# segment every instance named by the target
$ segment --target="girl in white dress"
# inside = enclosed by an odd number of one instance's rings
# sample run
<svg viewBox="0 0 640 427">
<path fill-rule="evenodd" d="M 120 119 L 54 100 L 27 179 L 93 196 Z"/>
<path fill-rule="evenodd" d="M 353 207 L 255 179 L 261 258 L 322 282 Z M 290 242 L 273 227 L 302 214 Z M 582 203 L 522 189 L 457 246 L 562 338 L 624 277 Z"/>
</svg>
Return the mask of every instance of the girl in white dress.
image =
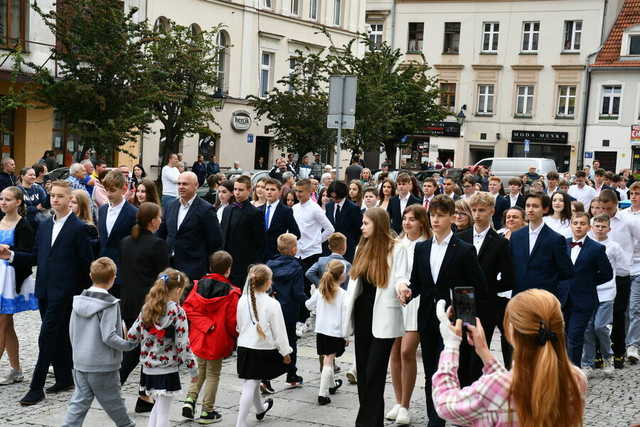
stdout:
<svg viewBox="0 0 640 427">
<path fill-rule="evenodd" d="M 405 336 L 396 339 L 392 349 L 390 363 L 392 379 L 396 400 L 394 407 L 387 413 L 386 418 L 392 420 L 401 425 L 406 425 L 411 423 L 409 408 L 412 393 L 415 385 L 417 368 L 416 354 L 420 340 L 418 332 L 418 312 L 420 296 L 411 300 L 403 309 L 405 328 Z M 431 238 L 431 231 L 428 221 L 427 209 L 420 205 L 411 205 L 404 210 L 402 223 L 403 231 L 397 242 L 403 249 L 404 256 L 396 258 L 396 262 L 405 264 L 397 267 L 405 269 L 404 277 L 410 277 L 413 264 L 414 249 L 416 244 Z"/>
<path fill-rule="evenodd" d="M 551 213 L 543 218 L 544 223 L 551 228 L 551 229 L 567 238 L 572 236 L 572 233 L 570 225 L 571 219 L 571 205 L 569 197 L 566 193 L 560 191 L 553 194 L 552 199 L 552 213 Z"/>
</svg>

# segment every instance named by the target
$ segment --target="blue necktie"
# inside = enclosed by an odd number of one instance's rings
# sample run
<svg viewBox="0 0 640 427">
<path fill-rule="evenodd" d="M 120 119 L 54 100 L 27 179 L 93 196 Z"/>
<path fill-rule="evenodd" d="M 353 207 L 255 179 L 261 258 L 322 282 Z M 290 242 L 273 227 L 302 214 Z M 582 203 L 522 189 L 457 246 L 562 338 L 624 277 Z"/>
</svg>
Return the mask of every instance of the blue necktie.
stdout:
<svg viewBox="0 0 640 427">
<path fill-rule="evenodd" d="M 268 230 L 269 226 L 269 222 L 270 212 L 271 205 L 267 205 L 267 208 L 265 212 L 265 218 L 264 216 L 265 226 L 265 230 Z"/>
</svg>

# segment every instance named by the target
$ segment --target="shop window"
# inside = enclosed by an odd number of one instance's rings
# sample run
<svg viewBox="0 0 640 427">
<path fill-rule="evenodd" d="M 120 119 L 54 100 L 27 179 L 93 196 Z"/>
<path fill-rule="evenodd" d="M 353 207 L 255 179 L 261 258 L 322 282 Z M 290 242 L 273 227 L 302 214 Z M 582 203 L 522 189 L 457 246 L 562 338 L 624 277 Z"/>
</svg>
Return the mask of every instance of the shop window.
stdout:
<svg viewBox="0 0 640 427">
<path fill-rule="evenodd" d="M 459 54 L 459 47 L 461 27 L 461 23 L 457 22 L 445 22 L 444 40 L 444 44 L 443 53 L 450 54 Z"/>
<path fill-rule="evenodd" d="M 26 27 L 26 21 L 28 14 L 29 6 L 26 0 L 0 0 L 0 46 L 13 48 L 17 46 L 24 46 Z"/>
<path fill-rule="evenodd" d="M 54 124 L 52 132 L 52 148 L 55 154 L 56 162 L 60 165 L 69 166 L 73 163 L 78 162 L 83 158 L 83 145 L 81 142 L 80 137 L 71 133 L 69 126 L 62 116 L 62 115 L 56 112 L 54 118 Z"/>
<path fill-rule="evenodd" d="M 421 52 L 423 47 L 424 29 L 424 23 L 420 23 L 410 22 L 408 30 L 408 39 L 407 52 Z"/>
</svg>

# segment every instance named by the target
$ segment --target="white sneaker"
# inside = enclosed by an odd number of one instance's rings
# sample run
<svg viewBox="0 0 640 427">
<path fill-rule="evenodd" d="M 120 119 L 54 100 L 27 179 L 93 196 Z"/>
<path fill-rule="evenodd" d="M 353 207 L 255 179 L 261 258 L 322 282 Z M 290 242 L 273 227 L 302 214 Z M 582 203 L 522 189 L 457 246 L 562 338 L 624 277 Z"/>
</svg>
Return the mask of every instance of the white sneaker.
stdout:
<svg viewBox="0 0 640 427">
<path fill-rule="evenodd" d="M 632 345 L 627 348 L 627 357 L 630 364 L 634 365 L 640 361 L 640 356 L 639 351 L 637 346 L 633 345 Z"/>
<path fill-rule="evenodd" d="M 614 372 L 614 367 L 612 362 L 612 358 L 603 358 L 603 371 L 605 375 L 612 375 Z"/>
<path fill-rule="evenodd" d="M 388 420 L 395 421 L 397 418 L 398 413 L 401 407 L 401 405 L 399 404 L 395 404 L 393 408 L 386 414 L 385 418 Z"/>
<path fill-rule="evenodd" d="M 401 425 L 407 425 L 411 424 L 411 420 L 409 411 L 408 409 L 401 406 L 397 414 L 396 420 L 396 424 Z"/>
<path fill-rule="evenodd" d="M 296 333 L 297 337 L 301 338 L 303 336 L 304 332 L 304 323 L 298 322 L 297 321 L 296 328 Z"/>
<path fill-rule="evenodd" d="M 9 372 L 0 380 L 0 385 L 10 385 L 16 383 L 18 383 L 24 381 L 24 376 L 22 371 L 14 370 L 12 367 Z"/>
</svg>

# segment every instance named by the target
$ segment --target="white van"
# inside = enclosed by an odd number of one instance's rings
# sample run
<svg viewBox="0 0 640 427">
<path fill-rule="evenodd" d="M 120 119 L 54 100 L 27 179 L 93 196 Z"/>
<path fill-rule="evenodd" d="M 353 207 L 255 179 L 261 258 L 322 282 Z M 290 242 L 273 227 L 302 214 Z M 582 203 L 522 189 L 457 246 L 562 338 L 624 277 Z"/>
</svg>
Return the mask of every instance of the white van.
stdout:
<svg viewBox="0 0 640 427">
<path fill-rule="evenodd" d="M 554 160 L 545 158 L 532 158 L 516 157 L 514 158 L 487 158 L 477 162 L 475 166 L 483 166 L 489 168 L 492 175 L 500 177 L 504 186 L 507 186 L 510 178 L 521 176 L 527 172 L 531 166 L 535 166 L 538 174 L 544 177 L 546 183 L 546 173 L 557 170 Z"/>
</svg>

